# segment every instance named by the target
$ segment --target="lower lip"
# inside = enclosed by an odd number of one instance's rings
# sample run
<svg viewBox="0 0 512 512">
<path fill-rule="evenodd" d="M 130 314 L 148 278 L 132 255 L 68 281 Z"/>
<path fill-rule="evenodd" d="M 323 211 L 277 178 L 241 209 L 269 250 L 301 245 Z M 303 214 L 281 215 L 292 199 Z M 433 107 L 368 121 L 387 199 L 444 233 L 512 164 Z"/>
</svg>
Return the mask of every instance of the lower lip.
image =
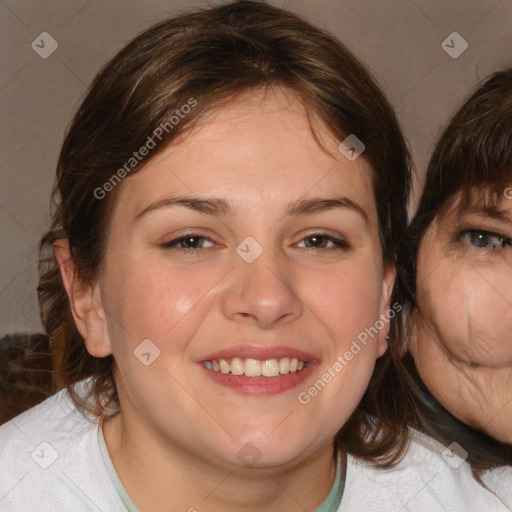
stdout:
<svg viewBox="0 0 512 512">
<path fill-rule="evenodd" d="M 229 387 L 240 393 L 248 395 L 276 395 L 289 390 L 303 383 L 320 364 L 318 361 L 311 361 L 307 367 L 300 371 L 274 377 L 253 377 L 237 376 L 230 373 L 225 374 L 206 368 L 202 363 L 198 363 L 211 379 L 224 386 Z"/>
</svg>

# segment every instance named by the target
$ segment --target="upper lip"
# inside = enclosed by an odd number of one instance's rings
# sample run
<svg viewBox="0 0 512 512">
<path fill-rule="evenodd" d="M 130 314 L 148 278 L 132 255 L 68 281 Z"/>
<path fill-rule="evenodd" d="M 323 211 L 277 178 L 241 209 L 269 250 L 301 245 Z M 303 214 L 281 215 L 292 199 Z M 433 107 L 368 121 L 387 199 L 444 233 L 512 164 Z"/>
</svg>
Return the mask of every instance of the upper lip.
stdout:
<svg viewBox="0 0 512 512">
<path fill-rule="evenodd" d="M 286 357 L 296 358 L 303 361 L 312 361 L 318 359 L 313 354 L 293 348 L 282 346 L 243 345 L 229 347 L 212 353 L 200 359 L 200 361 L 210 361 L 224 359 L 232 359 L 236 357 L 245 359 L 250 358 L 258 360 L 278 359 Z"/>
</svg>

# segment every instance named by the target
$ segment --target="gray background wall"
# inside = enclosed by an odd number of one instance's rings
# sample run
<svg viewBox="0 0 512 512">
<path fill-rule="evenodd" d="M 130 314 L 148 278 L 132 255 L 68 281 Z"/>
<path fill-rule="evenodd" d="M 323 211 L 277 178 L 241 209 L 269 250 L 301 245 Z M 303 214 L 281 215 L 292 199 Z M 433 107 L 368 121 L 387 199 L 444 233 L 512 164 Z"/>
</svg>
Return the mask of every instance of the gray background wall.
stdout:
<svg viewBox="0 0 512 512">
<path fill-rule="evenodd" d="M 0 107 L 1 113 L 0 166 L 0 335 L 15 332 L 41 332 L 36 295 L 37 271 L 35 245 L 48 224 L 49 200 L 57 158 L 64 131 L 86 88 L 101 65 L 137 33 L 154 23 L 187 8 L 216 3 L 197 0 L 51 0 L 44 2 L 32 0 L 0 0 Z M 512 0 L 315 0 L 272 0 L 273 4 L 286 7 L 306 16 L 312 21 L 338 35 L 369 67 L 383 86 L 396 110 L 410 144 L 417 168 L 419 185 L 433 141 L 444 123 L 476 83 L 495 70 L 512 65 Z M 442 48 L 442 41 L 455 31 L 468 43 L 468 48 L 456 59 Z M 38 37 L 43 32 L 49 33 L 59 45 L 56 51 L 45 60 L 30 46 L 33 41 L 42 46 Z M 449 51 L 459 53 L 464 42 L 448 38 Z M 48 51 L 51 43 L 47 40 L 39 52 Z"/>
</svg>

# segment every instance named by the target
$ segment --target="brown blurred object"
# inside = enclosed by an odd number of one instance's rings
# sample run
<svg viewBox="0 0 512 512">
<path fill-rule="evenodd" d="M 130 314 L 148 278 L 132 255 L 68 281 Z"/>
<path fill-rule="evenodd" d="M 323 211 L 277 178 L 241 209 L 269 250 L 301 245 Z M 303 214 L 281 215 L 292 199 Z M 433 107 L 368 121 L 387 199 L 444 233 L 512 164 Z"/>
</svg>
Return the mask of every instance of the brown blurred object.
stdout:
<svg viewBox="0 0 512 512">
<path fill-rule="evenodd" d="M 0 338 L 0 425 L 41 402 L 53 394 L 52 368 L 48 337 L 43 334 L 13 334 Z"/>
</svg>

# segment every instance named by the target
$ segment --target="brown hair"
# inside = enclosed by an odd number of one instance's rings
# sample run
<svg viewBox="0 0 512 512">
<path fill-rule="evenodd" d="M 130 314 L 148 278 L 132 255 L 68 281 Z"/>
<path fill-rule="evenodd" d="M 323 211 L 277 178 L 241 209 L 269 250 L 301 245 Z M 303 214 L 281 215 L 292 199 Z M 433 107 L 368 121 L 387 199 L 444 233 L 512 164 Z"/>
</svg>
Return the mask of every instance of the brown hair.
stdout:
<svg viewBox="0 0 512 512">
<path fill-rule="evenodd" d="M 460 213 L 471 207 L 490 208 L 496 206 L 503 197 L 504 191 L 512 182 L 512 68 L 493 74 L 474 92 L 453 117 L 439 139 L 428 165 L 424 190 L 420 200 L 419 207 L 409 227 L 408 237 L 398 265 L 405 270 L 397 287 L 407 315 L 418 306 L 416 298 L 416 276 L 418 252 L 422 238 L 436 217 L 443 214 L 450 208 L 455 207 Z M 399 373 L 407 376 L 406 383 L 415 396 L 415 410 L 411 424 L 447 445 L 456 440 L 468 453 L 468 461 L 476 471 L 512 463 L 512 450 L 509 445 L 497 441 L 486 434 L 463 423 L 441 406 L 421 381 L 411 356 L 407 354 L 402 361 L 398 361 Z"/>
<path fill-rule="evenodd" d="M 366 145 L 363 156 L 372 165 L 374 194 L 378 212 L 380 240 L 385 264 L 394 265 L 395 257 L 404 240 L 410 184 L 409 153 L 393 110 L 364 66 L 334 37 L 290 12 L 257 1 L 237 1 L 215 8 L 200 10 L 162 22 L 141 33 L 107 63 L 95 78 L 66 135 L 57 166 L 57 181 L 52 198 L 60 196 L 51 227 L 41 240 L 41 248 L 50 248 L 57 239 L 68 238 L 78 277 L 86 283 L 93 282 L 100 273 L 112 209 L 122 182 L 105 195 L 104 186 L 133 156 L 161 126 L 168 126 L 151 153 L 152 158 L 201 119 L 205 112 L 256 88 L 284 87 L 299 96 L 308 112 L 323 121 L 340 140 L 353 133 Z M 42 321 L 50 337 L 57 385 L 68 388 L 79 408 L 98 414 L 114 413 L 118 398 L 112 371 L 112 356 L 97 360 L 88 353 L 76 328 L 55 258 L 51 253 L 41 263 L 39 292 Z M 383 441 L 361 442 L 355 451 L 365 457 L 387 455 L 400 440 L 401 411 L 388 413 L 384 405 L 377 431 L 382 430 Z M 350 450 L 352 437 L 359 442 L 364 423 L 369 428 L 368 414 L 362 410 L 355 413 L 337 441 Z M 71 386 L 86 377 L 92 377 L 91 404 L 78 397 Z M 171 119 L 193 102 L 195 106 L 175 124 Z M 147 161 L 135 162 L 129 174 L 135 174 Z M 107 403 L 115 408 L 106 410 Z"/>
</svg>

